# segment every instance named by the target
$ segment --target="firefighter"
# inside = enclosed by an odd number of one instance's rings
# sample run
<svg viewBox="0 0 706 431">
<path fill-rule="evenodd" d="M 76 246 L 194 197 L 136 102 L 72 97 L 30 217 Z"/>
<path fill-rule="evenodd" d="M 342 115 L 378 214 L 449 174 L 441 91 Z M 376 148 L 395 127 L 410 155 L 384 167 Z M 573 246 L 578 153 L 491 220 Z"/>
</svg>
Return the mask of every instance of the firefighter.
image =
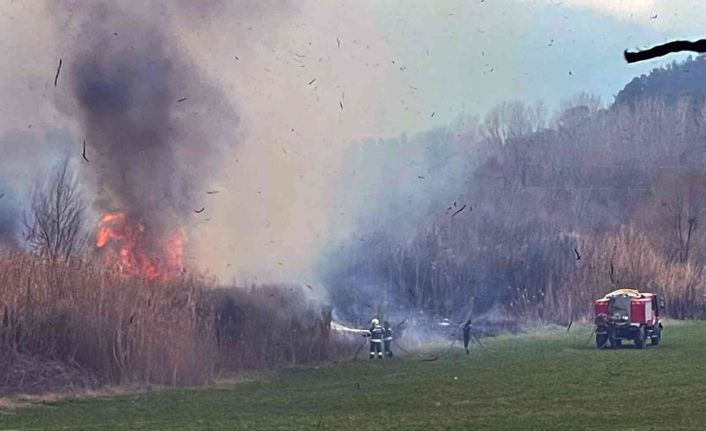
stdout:
<svg viewBox="0 0 706 431">
<path fill-rule="evenodd" d="M 471 320 L 469 319 L 462 325 L 463 335 L 464 347 L 467 354 L 469 354 L 470 333 L 471 327 Z"/>
<path fill-rule="evenodd" d="M 393 354 L 391 350 L 392 334 L 392 330 L 388 321 L 383 322 L 383 337 L 384 353 L 387 358 L 392 358 Z"/>
<path fill-rule="evenodd" d="M 378 359 L 383 359 L 382 347 L 383 329 L 379 322 L 378 318 L 374 318 L 371 322 L 371 326 L 369 330 L 369 335 L 367 335 L 370 339 L 370 355 L 369 359 L 373 360 L 377 352 Z"/>
</svg>

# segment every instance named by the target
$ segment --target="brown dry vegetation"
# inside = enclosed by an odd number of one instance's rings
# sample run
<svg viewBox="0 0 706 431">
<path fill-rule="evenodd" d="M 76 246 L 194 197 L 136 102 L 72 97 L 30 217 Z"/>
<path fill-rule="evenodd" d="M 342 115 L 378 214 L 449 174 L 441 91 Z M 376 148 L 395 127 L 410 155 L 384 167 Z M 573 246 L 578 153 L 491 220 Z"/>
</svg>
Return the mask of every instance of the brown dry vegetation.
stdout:
<svg viewBox="0 0 706 431">
<path fill-rule="evenodd" d="M 89 387 L 109 383 L 125 384 L 130 383 L 179 385 L 204 383 L 224 372 L 269 368 L 326 359 L 331 312 L 307 301 L 300 289 L 280 287 L 214 290 L 214 281 L 196 273 L 187 271 L 166 281 L 123 277 L 102 265 L 77 259 L 64 263 L 20 253 L 0 257 L 0 391 L 48 389 L 59 379 L 70 380 L 72 384 Z M 17 379 L 18 373 L 34 377 Z M 48 367 L 57 372 L 43 372 Z"/>
<path fill-rule="evenodd" d="M 299 286 L 281 286 L 265 285 L 239 289 L 220 289 L 208 291 L 203 295 L 203 303 L 215 312 L 214 331 L 217 354 L 214 366 L 220 371 L 241 371 L 249 369 L 272 368 L 322 361 L 332 357 L 329 347 L 330 339 L 331 309 L 308 299 Z"/>
<path fill-rule="evenodd" d="M 706 279 L 699 265 L 693 262 L 674 262 L 658 249 L 645 232 L 632 226 L 628 226 L 597 239 L 575 236 L 572 241 L 585 257 L 586 263 L 566 259 L 551 270 L 548 276 L 550 282 L 540 290 L 518 289 L 513 293 L 509 307 L 521 315 L 534 318 L 542 317 L 549 321 L 568 322 L 573 319 L 587 319 L 593 314 L 592 301 L 611 290 L 622 288 L 634 288 L 660 294 L 666 301 L 665 313 L 674 318 L 703 318 L 706 314 Z"/>
</svg>

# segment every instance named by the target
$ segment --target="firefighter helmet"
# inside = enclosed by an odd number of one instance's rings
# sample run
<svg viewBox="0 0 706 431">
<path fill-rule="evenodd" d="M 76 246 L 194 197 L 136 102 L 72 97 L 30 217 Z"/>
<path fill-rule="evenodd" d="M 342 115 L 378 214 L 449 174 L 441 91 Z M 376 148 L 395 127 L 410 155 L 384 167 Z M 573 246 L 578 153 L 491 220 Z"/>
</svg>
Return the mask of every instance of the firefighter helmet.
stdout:
<svg viewBox="0 0 706 431">
<path fill-rule="evenodd" d="M 373 318 L 371 322 L 372 325 L 379 325 L 379 320 L 377 318 Z"/>
</svg>

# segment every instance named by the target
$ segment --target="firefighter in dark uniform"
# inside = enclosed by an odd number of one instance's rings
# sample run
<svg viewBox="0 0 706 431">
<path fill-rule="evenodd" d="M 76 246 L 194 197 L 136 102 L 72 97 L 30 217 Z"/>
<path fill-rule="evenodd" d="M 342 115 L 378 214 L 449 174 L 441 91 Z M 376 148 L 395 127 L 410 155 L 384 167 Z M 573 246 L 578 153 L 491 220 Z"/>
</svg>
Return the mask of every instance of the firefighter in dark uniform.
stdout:
<svg viewBox="0 0 706 431">
<path fill-rule="evenodd" d="M 469 354 L 469 348 L 470 336 L 471 324 L 471 320 L 469 319 L 462 325 L 463 335 L 464 347 L 467 354 Z"/>
<path fill-rule="evenodd" d="M 393 357 L 393 354 L 391 350 L 392 334 L 392 330 L 388 321 L 385 321 L 383 325 L 383 338 L 384 352 L 386 357 L 389 358 Z"/>
<path fill-rule="evenodd" d="M 382 350 L 383 328 L 380 324 L 378 319 L 374 318 L 371 322 L 371 326 L 369 330 L 369 335 L 367 335 L 370 339 L 370 359 L 372 360 L 377 353 L 378 359 L 382 359 L 383 355 Z"/>
</svg>

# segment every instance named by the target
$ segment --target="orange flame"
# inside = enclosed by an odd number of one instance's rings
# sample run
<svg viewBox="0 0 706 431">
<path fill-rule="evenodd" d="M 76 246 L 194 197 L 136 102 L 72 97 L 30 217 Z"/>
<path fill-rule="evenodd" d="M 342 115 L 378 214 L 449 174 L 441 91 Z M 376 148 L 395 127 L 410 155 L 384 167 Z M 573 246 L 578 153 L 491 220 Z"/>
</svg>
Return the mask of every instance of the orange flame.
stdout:
<svg viewBox="0 0 706 431">
<path fill-rule="evenodd" d="M 144 247 L 145 237 L 145 225 L 139 221 L 130 221 L 123 212 L 111 212 L 103 215 L 99 221 L 95 247 L 107 249 L 106 256 L 106 261 L 116 266 L 120 273 L 130 276 L 140 276 L 152 280 L 158 278 L 167 278 L 177 273 L 182 267 L 183 248 L 184 240 L 182 232 L 178 232 L 164 239 L 158 239 L 149 247 Z"/>
</svg>

